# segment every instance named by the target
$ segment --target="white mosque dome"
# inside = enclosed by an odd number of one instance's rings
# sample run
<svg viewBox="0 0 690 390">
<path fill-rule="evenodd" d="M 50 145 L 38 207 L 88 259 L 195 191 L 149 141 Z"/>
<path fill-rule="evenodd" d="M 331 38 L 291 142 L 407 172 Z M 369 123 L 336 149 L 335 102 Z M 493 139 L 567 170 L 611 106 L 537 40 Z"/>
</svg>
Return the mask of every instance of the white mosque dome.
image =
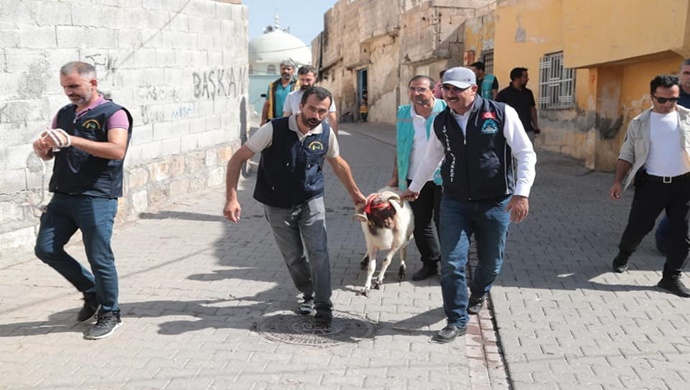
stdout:
<svg viewBox="0 0 690 390">
<path fill-rule="evenodd" d="M 311 50 L 298 38 L 276 27 L 269 26 L 265 30 L 264 34 L 253 39 L 248 44 L 248 57 L 250 68 L 254 73 L 263 74 L 276 72 L 266 71 L 269 67 L 277 71 L 279 70 L 280 63 L 287 60 L 292 61 L 297 67 L 304 65 L 311 64 L 312 58 Z"/>
</svg>

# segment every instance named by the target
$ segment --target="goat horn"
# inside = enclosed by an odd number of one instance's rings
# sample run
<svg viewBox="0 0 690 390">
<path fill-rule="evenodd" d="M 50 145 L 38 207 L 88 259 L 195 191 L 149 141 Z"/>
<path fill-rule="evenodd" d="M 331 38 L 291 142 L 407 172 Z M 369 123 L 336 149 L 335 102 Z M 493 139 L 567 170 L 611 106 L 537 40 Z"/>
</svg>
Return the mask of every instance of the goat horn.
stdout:
<svg viewBox="0 0 690 390">
<path fill-rule="evenodd" d="M 368 221 L 368 218 L 365 213 L 355 213 L 352 218 L 353 221 L 366 222 Z"/>
<path fill-rule="evenodd" d="M 384 201 L 390 202 L 392 200 L 396 200 L 402 207 L 403 202 L 399 195 L 397 193 L 390 191 L 384 191 L 381 195 L 381 199 Z"/>
</svg>

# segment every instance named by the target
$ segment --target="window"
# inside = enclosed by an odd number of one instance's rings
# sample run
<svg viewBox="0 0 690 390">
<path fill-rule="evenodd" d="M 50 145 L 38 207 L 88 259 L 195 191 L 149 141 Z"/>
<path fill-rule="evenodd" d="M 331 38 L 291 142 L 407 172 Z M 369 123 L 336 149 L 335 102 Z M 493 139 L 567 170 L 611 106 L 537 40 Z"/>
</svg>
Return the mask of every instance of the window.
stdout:
<svg viewBox="0 0 690 390">
<path fill-rule="evenodd" d="M 548 110 L 551 109 L 564 109 L 573 108 L 575 105 L 574 92 L 575 94 L 575 69 L 568 69 L 563 67 L 563 52 L 548 54 L 540 59 L 539 74 L 539 108 Z"/>
<path fill-rule="evenodd" d="M 276 74 L 276 69 L 275 65 L 272 64 L 267 66 L 267 71 L 266 69 L 267 74 L 271 75 L 272 74 Z"/>
<path fill-rule="evenodd" d="M 488 74 L 493 74 L 494 62 L 494 55 L 493 50 L 488 50 L 490 51 L 484 51 L 482 55 L 482 61 L 485 65 L 485 73 Z"/>
</svg>

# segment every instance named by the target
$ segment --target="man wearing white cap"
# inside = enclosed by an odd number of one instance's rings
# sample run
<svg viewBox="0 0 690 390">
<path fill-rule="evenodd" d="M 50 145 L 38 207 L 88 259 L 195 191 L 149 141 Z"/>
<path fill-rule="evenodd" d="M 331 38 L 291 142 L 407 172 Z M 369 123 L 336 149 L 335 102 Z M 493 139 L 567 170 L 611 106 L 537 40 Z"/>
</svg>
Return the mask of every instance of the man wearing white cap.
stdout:
<svg viewBox="0 0 690 390">
<path fill-rule="evenodd" d="M 529 209 L 528 196 L 535 177 L 536 155 L 516 111 L 508 105 L 481 98 L 477 93 L 476 76 L 470 68 L 456 67 L 445 71 L 442 80 L 442 92 L 448 107 L 436 116 L 433 126 L 434 130 L 427 144 L 425 157 L 411 184 L 402 195 L 403 199 L 415 200 L 423 186 L 440 162 L 443 182 L 443 191 L 440 210 L 441 284 L 447 324 L 433 339 L 441 343 L 449 342 L 466 333 L 469 314 L 476 314 L 482 309 L 485 299 L 501 269 L 505 244 L 510 222 L 520 223 L 527 216 Z M 470 241 L 474 233 L 477 243 L 478 263 L 470 283 L 468 296 L 465 269 Z"/>
</svg>

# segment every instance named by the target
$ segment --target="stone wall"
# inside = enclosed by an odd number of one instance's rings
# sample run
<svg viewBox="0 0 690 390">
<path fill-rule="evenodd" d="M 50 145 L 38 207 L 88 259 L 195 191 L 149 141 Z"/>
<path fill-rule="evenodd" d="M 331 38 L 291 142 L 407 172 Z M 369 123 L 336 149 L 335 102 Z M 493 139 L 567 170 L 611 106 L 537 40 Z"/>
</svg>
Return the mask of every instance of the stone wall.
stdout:
<svg viewBox="0 0 690 390">
<path fill-rule="evenodd" d="M 50 161 L 44 166 L 32 151 L 31 142 L 47 126 L 58 109 L 69 102 L 62 92 L 59 80 L 59 67 L 68 61 L 79 60 L 93 64 L 98 71 L 99 88 L 106 96 L 129 109 L 134 119 L 132 142 L 125 161 L 125 195 L 120 200 L 118 221 L 130 220 L 162 203 L 168 202 L 180 195 L 223 184 L 226 161 L 240 145 L 240 136 L 247 128 L 247 10 L 239 1 L 189 0 L 101 0 L 97 1 L 55 0 L 0 0 L 0 104 L 0 202 L 0 261 L 15 252 L 33 247 L 40 212 L 34 207 L 48 202 L 47 184 L 52 168 Z"/>
<path fill-rule="evenodd" d="M 313 62 L 320 69 L 323 86 L 331 90 L 340 102 L 338 108 L 342 121 L 354 117 L 359 104 L 358 71 L 367 69 L 367 88 L 370 122 L 394 123 L 398 105 L 408 104 L 407 84 L 410 78 L 417 74 L 427 74 L 436 79 L 440 70 L 463 64 L 463 25 L 466 20 L 486 11 L 494 2 L 490 0 L 360 0 L 356 1 L 340 0 L 325 15 L 324 32 L 312 42 Z"/>
</svg>

